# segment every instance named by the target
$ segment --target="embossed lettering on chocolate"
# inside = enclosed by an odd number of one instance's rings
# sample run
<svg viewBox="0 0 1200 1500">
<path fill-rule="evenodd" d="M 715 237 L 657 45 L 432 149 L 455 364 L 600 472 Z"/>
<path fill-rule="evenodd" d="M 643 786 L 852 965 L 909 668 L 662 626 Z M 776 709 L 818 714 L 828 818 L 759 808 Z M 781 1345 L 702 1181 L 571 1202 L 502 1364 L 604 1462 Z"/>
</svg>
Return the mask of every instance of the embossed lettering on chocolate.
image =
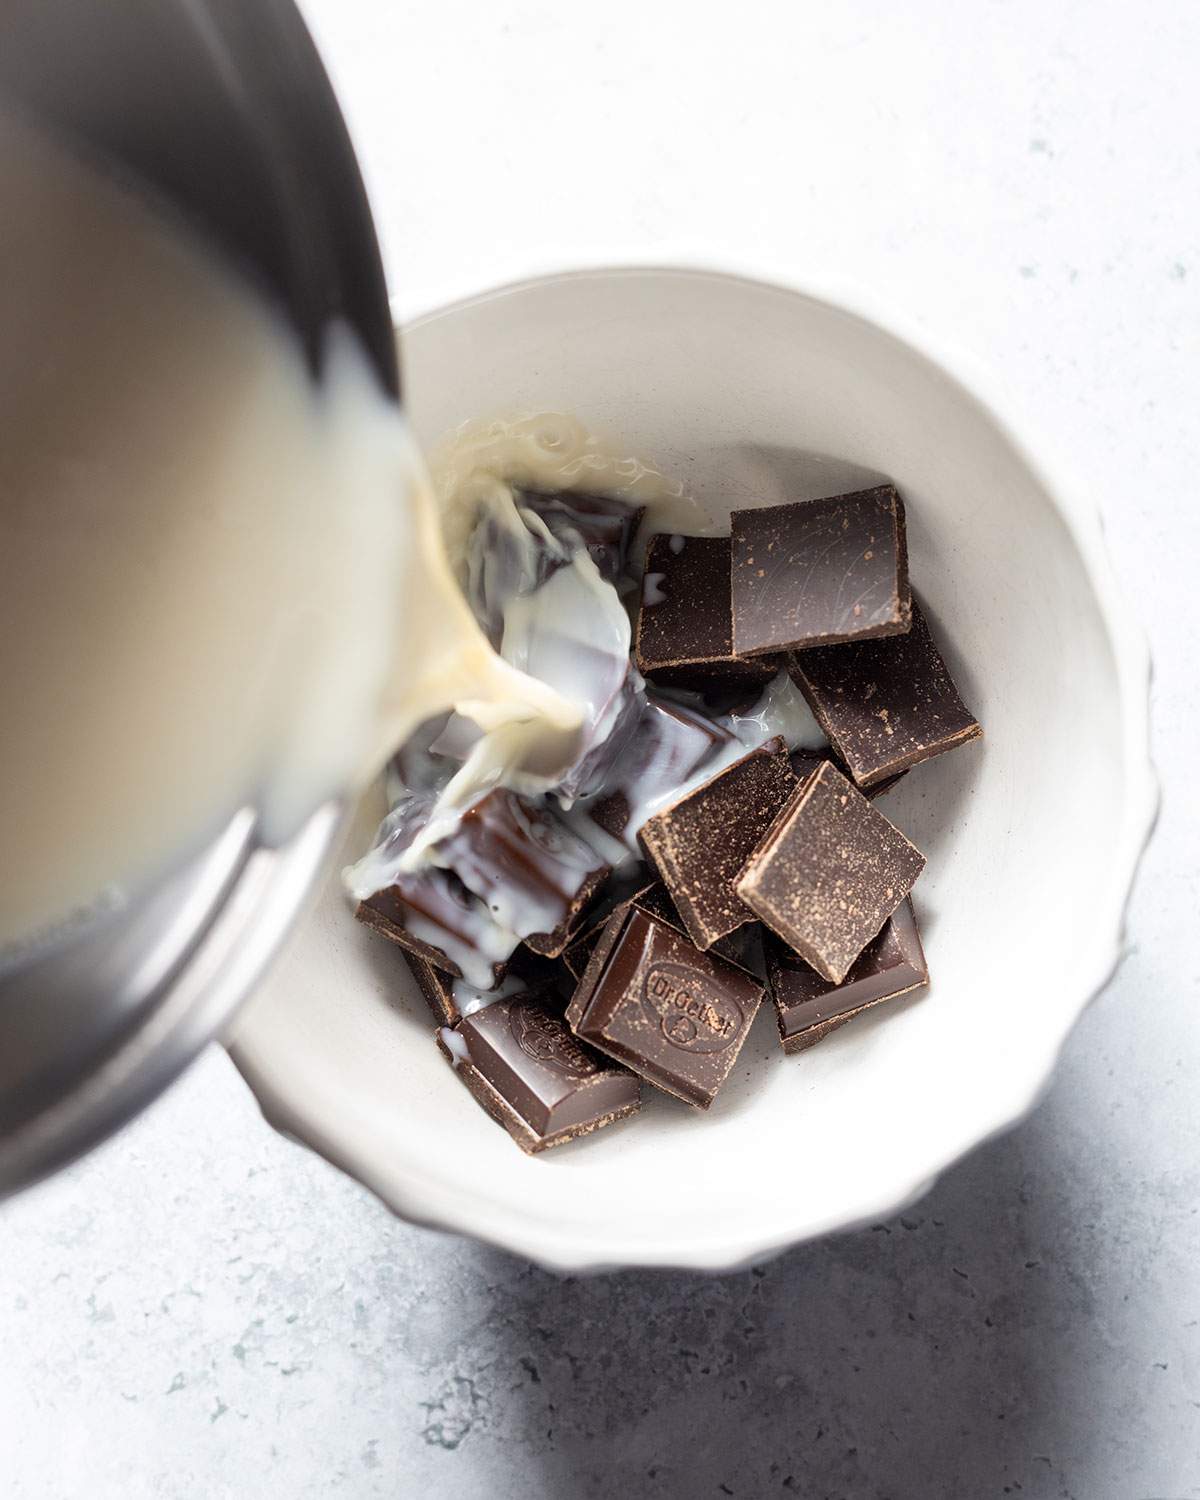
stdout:
<svg viewBox="0 0 1200 1500">
<path fill-rule="evenodd" d="M 733 512 L 732 517 L 731 598 L 733 650 L 740 657 L 810 646 L 822 646 L 908 631 L 911 605 L 903 501 L 890 483 L 847 495 Z"/>
<path fill-rule="evenodd" d="M 573 1031 L 662 1089 L 699 1108 L 707 1108 L 730 1073 L 763 998 L 763 988 L 745 972 L 698 949 L 674 928 L 633 905 L 613 913 L 565 1015 Z"/>
</svg>

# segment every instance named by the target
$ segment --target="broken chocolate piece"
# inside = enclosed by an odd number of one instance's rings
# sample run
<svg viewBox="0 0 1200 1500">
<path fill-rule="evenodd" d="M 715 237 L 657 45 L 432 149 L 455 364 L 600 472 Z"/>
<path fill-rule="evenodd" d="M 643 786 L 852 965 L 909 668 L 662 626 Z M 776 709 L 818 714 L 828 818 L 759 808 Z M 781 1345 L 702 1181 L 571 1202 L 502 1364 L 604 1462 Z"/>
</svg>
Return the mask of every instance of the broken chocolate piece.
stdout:
<svg viewBox="0 0 1200 1500">
<path fill-rule="evenodd" d="M 783 739 L 776 738 L 745 755 L 643 823 L 639 836 L 643 847 L 661 875 L 688 934 L 703 950 L 754 918 L 734 890 L 747 859 L 797 785 Z"/>
<path fill-rule="evenodd" d="M 550 810 L 501 788 L 485 795 L 464 813 L 456 829 L 436 844 L 436 860 L 457 875 L 465 887 L 484 902 L 499 924 L 519 934 L 534 951 L 550 957 L 558 956 L 569 943 L 574 929 L 610 868 Z"/>
<path fill-rule="evenodd" d="M 801 783 L 747 863 L 736 889 L 740 898 L 769 927 L 825 978 L 839 985 L 858 956 L 908 894 L 924 866 L 926 858 L 893 826 L 834 765 L 826 762 Z"/>
<path fill-rule="evenodd" d="M 467 574 L 465 592 L 471 610 L 493 647 L 500 648 L 504 630 L 506 613 L 515 598 L 537 592 L 556 571 L 569 565 L 568 550 L 554 538 L 535 532 L 517 518 L 485 508 L 479 514 L 469 540 L 465 560 Z"/>
<path fill-rule="evenodd" d="M 640 1105 L 640 1083 L 634 1075 L 580 1042 L 570 1031 L 559 1013 L 537 1000 L 521 996 L 502 999 L 466 1017 L 457 1027 L 439 1029 L 437 1045 L 478 1101 L 507 1130 L 523 1151 L 532 1154 L 582 1136 L 635 1113 Z"/>
<path fill-rule="evenodd" d="M 907 634 L 859 644 L 797 652 L 792 659 L 791 674 L 812 708 L 815 716 L 860 787 L 872 787 L 916 764 L 983 735 L 982 728 L 963 703 L 928 628 L 925 615 L 914 598 L 911 628 Z"/>
<path fill-rule="evenodd" d="M 517 506 L 530 510 L 542 520 L 556 540 L 570 547 L 578 536 L 604 579 L 611 583 L 627 573 L 630 547 L 646 508 L 613 498 L 571 491 L 549 493 L 524 490 L 517 493 Z"/>
<path fill-rule="evenodd" d="M 904 900 L 856 960 L 841 985 L 832 985 L 772 933 L 766 943 L 768 986 L 775 1006 L 782 1048 L 788 1053 L 806 1049 L 841 1025 L 875 1005 L 904 994 L 928 982 L 928 971 L 910 899 Z"/>
<path fill-rule="evenodd" d="M 775 663 L 768 661 L 739 662 L 733 655 L 730 592 L 730 539 L 726 537 L 697 537 L 660 534 L 651 538 L 647 548 L 636 636 L 636 665 L 645 676 L 660 684 L 700 690 L 764 684 L 774 673 Z"/>
<path fill-rule="evenodd" d="M 891 483 L 850 494 L 734 512 L 732 516 L 731 598 L 733 650 L 740 657 L 900 633 L 909 629 L 910 600 L 903 501 Z"/>
<path fill-rule="evenodd" d="M 762 1000 L 762 986 L 741 970 L 700 950 L 672 926 L 632 904 L 614 913 L 600 938 L 582 980 L 567 1009 L 567 1021 L 576 1033 L 664 1090 L 699 1108 L 708 1108 L 732 1068 Z"/>
</svg>

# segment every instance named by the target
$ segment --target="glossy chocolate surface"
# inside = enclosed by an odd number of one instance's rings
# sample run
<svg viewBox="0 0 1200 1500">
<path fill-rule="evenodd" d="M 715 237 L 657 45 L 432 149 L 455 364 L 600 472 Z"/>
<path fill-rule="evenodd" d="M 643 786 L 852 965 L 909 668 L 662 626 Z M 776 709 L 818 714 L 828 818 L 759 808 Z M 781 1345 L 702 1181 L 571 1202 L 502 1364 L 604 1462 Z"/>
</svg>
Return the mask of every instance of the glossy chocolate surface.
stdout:
<svg viewBox="0 0 1200 1500">
<path fill-rule="evenodd" d="M 903 501 L 891 484 L 848 494 L 732 513 L 731 593 L 733 650 L 739 657 L 901 633 L 909 628 L 910 596 Z"/>
</svg>

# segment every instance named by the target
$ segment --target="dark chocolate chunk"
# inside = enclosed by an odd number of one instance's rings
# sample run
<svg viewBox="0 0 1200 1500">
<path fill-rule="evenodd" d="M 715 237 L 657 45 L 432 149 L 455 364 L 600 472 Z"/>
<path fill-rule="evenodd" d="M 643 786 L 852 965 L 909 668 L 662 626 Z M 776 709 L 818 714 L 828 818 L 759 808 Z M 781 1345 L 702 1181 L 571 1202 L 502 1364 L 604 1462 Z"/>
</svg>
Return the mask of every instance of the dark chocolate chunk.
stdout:
<svg viewBox="0 0 1200 1500">
<path fill-rule="evenodd" d="M 693 777 L 703 766 L 734 739 L 727 729 L 692 708 L 646 695 L 636 727 L 609 778 L 609 789 L 589 806 L 589 817 L 614 838 L 624 839 L 632 846 L 636 830 L 629 827 L 636 814 L 638 823 L 657 802 Z"/>
<path fill-rule="evenodd" d="M 689 537 L 661 534 L 650 538 L 645 558 L 642 599 L 637 623 L 635 657 L 639 670 L 651 680 L 666 685 L 703 689 L 763 684 L 775 673 L 776 663 L 764 661 L 740 662 L 733 656 L 730 593 L 730 540 L 726 537 Z"/>
<path fill-rule="evenodd" d="M 789 758 L 793 770 L 799 779 L 803 780 L 823 763 L 831 762 L 846 775 L 849 769 L 831 752 L 826 752 L 801 748 L 792 752 Z M 869 799 L 873 801 L 887 793 L 903 779 L 907 772 L 901 772 L 867 788 L 860 788 Z"/>
<path fill-rule="evenodd" d="M 454 995 L 454 986 L 457 981 L 444 970 L 436 968 L 425 959 L 409 951 L 404 951 L 404 957 L 419 989 L 440 1025 L 451 1026 L 462 1018 Z"/>
<path fill-rule="evenodd" d="M 791 752 L 789 756 L 789 762 L 799 781 L 803 782 L 822 765 L 832 760 L 832 756 L 817 750 L 800 748 Z"/>
<path fill-rule="evenodd" d="M 613 498 L 571 491 L 549 493 L 524 490 L 517 495 L 518 506 L 533 511 L 545 524 L 555 538 L 569 547 L 578 539 L 582 542 L 602 577 L 611 583 L 627 573 L 630 547 L 646 508 Z"/>
<path fill-rule="evenodd" d="M 632 904 L 614 913 L 599 940 L 578 989 L 567 1008 L 567 1020 L 576 1033 L 661 1088 L 699 1108 L 708 1108 L 732 1068 L 763 997 L 762 986 L 741 970 L 698 949 L 674 927 Z"/>
<path fill-rule="evenodd" d="M 748 908 L 825 978 L 839 985 L 858 956 L 908 894 L 924 866 L 925 858 L 832 763 L 825 763 L 801 783 L 747 863 L 736 890 Z"/>
<path fill-rule="evenodd" d="M 845 495 L 734 512 L 732 518 L 731 600 L 733 650 L 740 657 L 808 646 L 819 646 L 905 632 L 909 628 L 910 600 L 903 501 L 891 484 Z"/>
<path fill-rule="evenodd" d="M 483 901 L 500 924 L 521 934 L 528 947 L 546 956 L 558 956 L 569 943 L 574 929 L 610 868 L 550 810 L 502 788 L 486 794 L 464 813 L 457 828 L 438 843 L 435 857 L 461 879 L 464 886 Z"/>
<path fill-rule="evenodd" d="M 457 1027 L 439 1029 L 438 1046 L 481 1105 L 504 1126 L 523 1151 L 532 1154 L 589 1133 L 635 1113 L 640 1106 L 640 1086 L 637 1077 L 580 1042 L 567 1027 L 560 1013 L 536 1000 L 519 996 L 500 1000 L 466 1017 Z"/>
<path fill-rule="evenodd" d="M 831 1031 L 875 1005 L 904 994 L 928 982 L 928 971 L 910 899 L 904 900 L 856 960 L 841 985 L 832 985 L 778 938 L 769 933 L 766 942 L 768 986 L 776 1011 L 781 1042 L 784 1052 L 799 1051 L 815 1044 Z"/>
<path fill-rule="evenodd" d="M 734 889 L 748 858 L 796 786 L 783 739 L 775 738 L 744 756 L 643 823 L 639 836 L 645 851 L 658 870 L 691 939 L 705 949 L 754 918 Z"/>
<path fill-rule="evenodd" d="M 907 634 L 859 644 L 797 652 L 792 659 L 790 673 L 812 708 L 815 716 L 860 787 L 872 787 L 916 764 L 983 735 L 982 728 L 963 703 L 928 628 L 924 613 L 913 599 L 911 628 Z"/>
</svg>

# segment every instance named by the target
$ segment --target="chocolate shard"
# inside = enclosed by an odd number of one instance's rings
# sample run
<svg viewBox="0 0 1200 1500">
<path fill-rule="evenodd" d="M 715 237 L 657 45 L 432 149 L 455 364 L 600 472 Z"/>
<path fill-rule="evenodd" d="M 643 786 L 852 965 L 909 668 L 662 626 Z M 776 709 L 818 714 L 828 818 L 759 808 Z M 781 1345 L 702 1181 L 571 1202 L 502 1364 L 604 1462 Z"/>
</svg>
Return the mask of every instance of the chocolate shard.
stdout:
<svg viewBox="0 0 1200 1500">
<path fill-rule="evenodd" d="M 756 915 L 826 979 L 839 985 L 857 958 L 910 891 L 925 864 L 925 857 L 829 762 L 802 782 L 749 860 L 736 888 L 739 896 Z"/>
<path fill-rule="evenodd" d="M 564 975 L 557 964 L 532 953 L 517 951 L 506 967 L 503 977 L 489 989 L 476 988 L 461 977 L 456 978 L 411 951 L 405 950 L 403 956 L 423 997 L 440 1025 L 453 1026 L 469 1015 L 499 1000 L 514 997 L 538 999 L 549 1005 L 566 998 L 563 991 L 568 982 L 572 991 L 574 984 L 569 975 Z"/>
<path fill-rule="evenodd" d="M 789 758 L 792 768 L 798 779 L 803 780 L 823 763 L 830 762 L 845 774 L 849 775 L 849 768 L 844 765 L 832 751 L 824 752 L 801 748 L 792 752 Z M 907 775 L 907 771 L 903 771 L 869 787 L 860 788 L 869 799 L 873 801 L 889 792 Z"/>
<path fill-rule="evenodd" d="M 701 1109 L 709 1106 L 732 1069 L 763 997 L 762 986 L 742 970 L 699 950 L 674 927 L 632 904 L 615 911 L 599 940 L 581 982 L 567 1008 L 566 1020 L 577 1034 L 662 1089 Z"/>
<path fill-rule="evenodd" d="M 909 629 L 911 603 L 903 503 L 893 485 L 886 485 L 838 496 L 733 512 L 731 566 L 732 638 L 735 654 L 746 656 L 903 633 Z"/>
<path fill-rule="evenodd" d="M 643 847 L 662 879 L 690 938 L 703 950 L 755 918 L 734 889 L 744 865 L 797 784 L 783 739 L 775 738 L 742 757 L 647 820 L 638 834 Z"/>
<path fill-rule="evenodd" d="M 630 547 L 646 509 L 619 499 L 574 491 L 546 492 L 523 490 L 517 496 L 519 506 L 532 511 L 542 520 L 555 538 L 569 547 L 581 540 L 603 579 L 614 583 L 628 572 Z"/>
<path fill-rule="evenodd" d="M 454 873 L 468 890 L 484 902 L 498 922 L 520 935 L 531 950 L 555 958 L 568 946 L 575 927 L 610 869 L 554 812 L 504 789 L 489 792 L 464 813 L 457 828 L 437 844 L 436 860 Z"/>
<path fill-rule="evenodd" d="M 809 703 L 819 723 L 860 787 L 875 787 L 918 763 L 982 736 L 982 727 L 963 703 L 930 632 L 924 613 L 914 598 L 911 628 L 907 634 L 848 646 L 796 652 L 791 661 L 790 673 Z"/>
<path fill-rule="evenodd" d="M 928 971 L 910 899 L 905 899 L 859 956 L 840 985 L 831 984 L 772 933 L 766 939 L 768 989 L 774 1004 L 783 1051 L 789 1053 L 806 1049 L 865 1010 L 928 984 Z"/>
<path fill-rule="evenodd" d="M 635 661 L 642 674 L 658 684 L 702 691 L 762 685 L 773 675 L 777 664 L 769 661 L 740 661 L 733 655 L 730 592 L 730 539 L 726 537 L 698 537 L 661 534 L 650 538 L 645 557 L 642 596 L 636 632 Z"/>
<path fill-rule="evenodd" d="M 559 1145 L 632 1115 L 640 1107 L 640 1086 L 637 1077 L 577 1040 L 556 1010 L 527 995 L 502 999 L 465 1017 L 455 1028 L 442 1027 L 437 1034 L 438 1046 L 480 1104 L 501 1123 L 524 1152 L 531 1154 Z"/>
</svg>

